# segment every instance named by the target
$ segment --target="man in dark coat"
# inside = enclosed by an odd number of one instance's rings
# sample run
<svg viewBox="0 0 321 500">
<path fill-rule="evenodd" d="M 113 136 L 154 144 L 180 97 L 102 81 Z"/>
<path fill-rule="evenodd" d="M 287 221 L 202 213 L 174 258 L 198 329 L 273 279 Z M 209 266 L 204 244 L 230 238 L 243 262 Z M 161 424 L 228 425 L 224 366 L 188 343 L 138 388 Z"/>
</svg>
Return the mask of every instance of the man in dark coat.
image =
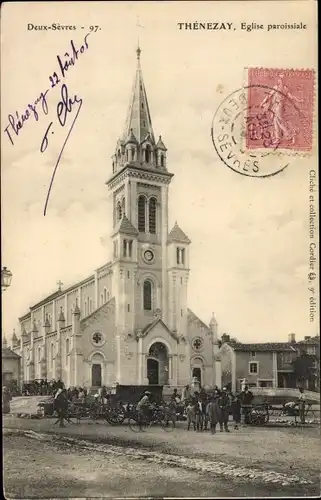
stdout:
<svg viewBox="0 0 321 500">
<path fill-rule="evenodd" d="M 244 418 L 244 422 L 245 424 L 249 424 L 251 423 L 250 418 L 251 420 L 251 408 L 252 402 L 254 397 L 252 392 L 248 390 L 248 386 L 245 386 L 240 395 L 241 404 L 243 409 Z"/>
<path fill-rule="evenodd" d="M 67 421 L 68 407 L 68 396 L 67 392 L 65 388 L 59 388 L 55 396 L 54 403 L 54 409 L 57 411 L 58 415 L 59 427 L 65 427 L 64 422 L 65 418 Z"/>
<path fill-rule="evenodd" d="M 230 405 L 230 400 L 227 393 L 226 388 L 224 387 L 221 392 L 221 394 L 218 400 L 218 402 L 220 410 L 220 418 L 219 422 L 220 426 L 220 431 L 223 432 L 223 427 L 225 431 L 226 432 L 230 432 L 228 428 L 229 413 Z"/>
</svg>

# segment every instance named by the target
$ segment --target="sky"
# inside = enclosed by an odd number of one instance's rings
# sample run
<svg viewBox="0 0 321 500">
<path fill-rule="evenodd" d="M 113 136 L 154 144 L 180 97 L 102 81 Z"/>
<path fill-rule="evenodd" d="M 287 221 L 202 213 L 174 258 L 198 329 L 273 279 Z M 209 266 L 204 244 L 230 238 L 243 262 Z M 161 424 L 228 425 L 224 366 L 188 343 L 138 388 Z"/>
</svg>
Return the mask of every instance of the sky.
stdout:
<svg viewBox="0 0 321 500">
<path fill-rule="evenodd" d="M 310 323 L 308 282 L 309 262 L 309 170 L 315 166 L 315 157 L 289 156 L 290 166 L 278 175 L 264 179 L 244 177 L 232 171 L 217 157 L 210 134 L 214 112 L 226 96 L 243 85 L 246 67 L 287 68 L 314 67 L 316 58 L 313 49 L 313 10 L 301 10 L 299 18 L 309 26 L 305 32 L 291 31 L 271 33 L 239 30 L 240 22 L 298 21 L 287 3 L 279 1 L 277 13 L 264 1 L 256 11 L 250 3 L 150 3 L 87 3 L 71 4 L 50 2 L 33 11 L 32 20 L 24 10 L 30 5 L 6 4 L 2 10 L 2 131 L 8 123 L 8 114 L 20 113 L 48 87 L 48 76 L 58 69 L 56 56 L 71 50 L 71 39 L 79 49 L 90 26 L 100 27 L 88 37 L 88 48 L 68 71 L 66 82 L 71 96 L 77 95 L 84 101 L 58 166 L 45 218 L 43 210 L 51 175 L 69 128 L 59 126 L 55 112 L 60 94 L 60 83 L 48 93 L 48 115 L 40 114 L 39 120 L 28 119 L 11 145 L 6 134 L 2 132 L 2 263 L 13 272 L 12 285 L 3 295 L 3 330 L 9 338 L 14 327 L 19 334 L 18 317 L 28 312 L 29 306 L 56 290 L 58 279 L 67 287 L 84 278 L 111 258 L 111 199 L 105 182 L 111 174 L 111 156 L 123 131 L 131 89 L 136 69 L 136 48 L 138 35 L 142 51 L 141 62 L 155 136 L 161 135 L 167 149 L 167 167 L 174 175 L 170 188 L 169 211 L 169 227 L 176 221 L 191 240 L 188 306 L 207 324 L 214 311 L 220 334 L 226 332 L 244 342 L 287 341 L 289 333 L 295 333 L 298 339 L 317 333 L 317 322 Z M 204 21 L 234 22 L 236 31 L 180 31 L 176 22 Z M 57 23 L 76 26 L 76 30 L 27 30 L 26 18 L 36 25 Z M 54 134 L 48 135 L 48 147 L 43 154 L 39 150 L 45 131 L 51 121 Z M 143 28 L 137 28 L 137 15 Z"/>
</svg>

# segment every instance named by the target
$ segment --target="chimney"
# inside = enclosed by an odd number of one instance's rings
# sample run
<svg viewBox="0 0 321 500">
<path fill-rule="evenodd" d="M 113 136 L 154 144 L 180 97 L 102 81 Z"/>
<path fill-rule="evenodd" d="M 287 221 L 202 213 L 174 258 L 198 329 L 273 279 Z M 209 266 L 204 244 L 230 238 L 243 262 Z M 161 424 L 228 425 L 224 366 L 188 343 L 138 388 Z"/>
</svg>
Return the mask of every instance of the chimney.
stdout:
<svg viewBox="0 0 321 500">
<path fill-rule="evenodd" d="M 304 340 L 308 340 L 311 339 L 311 336 L 304 336 Z"/>
<path fill-rule="evenodd" d="M 225 343 L 230 342 L 230 335 L 229 335 L 225 333 L 224 333 L 221 338 L 222 343 Z"/>
<path fill-rule="evenodd" d="M 296 343 L 295 337 L 295 333 L 290 333 L 288 336 L 288 342 L 291 343 Z"/>
</svg>

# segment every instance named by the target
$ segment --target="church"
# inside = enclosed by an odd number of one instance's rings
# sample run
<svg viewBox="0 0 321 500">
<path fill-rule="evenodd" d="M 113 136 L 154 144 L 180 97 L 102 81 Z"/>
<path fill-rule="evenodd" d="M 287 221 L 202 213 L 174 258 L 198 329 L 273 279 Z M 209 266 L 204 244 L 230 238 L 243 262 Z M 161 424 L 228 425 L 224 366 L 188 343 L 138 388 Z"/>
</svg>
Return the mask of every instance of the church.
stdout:
<svg viewBox="0 0 321 500">
<path fill-rule="evenodd" d="M 113 223 L 111 238 L 111 260 L 83 280 L 65 289 L 60 286 L 57 291 L 29 308 L 29 312 L 20 318 L 21 336 L 12 335 L 12 350 L 21 356 L 21 382 L 37 379 L 61 379 L 67 387 L 76 386 L 95 388 L 102 386 L 112 387 L 117 384 L 140 385 L 150 384 L 177 387 L 189 384 L 195 376 L 205 388 L 221 385 L 221 364 L 216 320 L 214 314 L 208 326 L 187 307 L 187 293 L 189 274 L 189 250 L 191 241 L 176 222 L 171 230 L 168 226 L 168 207 L 169 187 L 174 174 L 169 172 L 167 162 L 167 149 L 161 136 L 155 140 L 140 60 L 141 50 L 137 47 L 137 67 L 123 135 L 119 139 L 113 156 L 110 177 L 106 184 L 112 197 Z"/>
</svg>

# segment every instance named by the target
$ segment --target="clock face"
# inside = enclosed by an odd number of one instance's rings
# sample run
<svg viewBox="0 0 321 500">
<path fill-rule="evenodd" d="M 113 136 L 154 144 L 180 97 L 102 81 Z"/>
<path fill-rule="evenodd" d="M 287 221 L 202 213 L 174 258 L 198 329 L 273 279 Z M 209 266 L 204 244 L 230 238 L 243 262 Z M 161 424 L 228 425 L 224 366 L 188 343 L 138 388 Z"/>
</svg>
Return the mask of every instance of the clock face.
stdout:
<svg viewBox="0 0 321 500">
<path fill-rule="evenodd" d="M 144 259 L 148 262 L 152 262 L 153 258 L 154 260 L 154 255 L 152 251 L 150 250 L 146 250 L 144 253 Z"/>
</svg>

